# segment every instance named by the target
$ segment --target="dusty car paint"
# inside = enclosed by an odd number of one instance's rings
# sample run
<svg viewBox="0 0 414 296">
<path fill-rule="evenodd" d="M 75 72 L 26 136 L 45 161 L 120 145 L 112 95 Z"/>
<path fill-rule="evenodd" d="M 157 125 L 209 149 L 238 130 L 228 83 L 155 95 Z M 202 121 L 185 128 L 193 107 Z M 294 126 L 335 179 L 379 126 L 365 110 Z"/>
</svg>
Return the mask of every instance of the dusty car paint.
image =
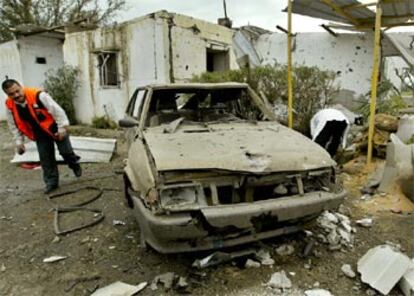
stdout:
<svg viewBox="0 0 414 296">
<path fill-rule="evenodd" d="M 221 248 L 284 234 L 299 230 L 301 222 L 313 218 L 323 210 L 335 208 L 341 203 L 346 193 L 335 181 L 334 162 L 326 151 L 302 135 L 279 124 L 264 102 L 246 84 L 227 83 L 223 84 L 179 84 L 151 86 L 146 87 L 147 93 L 139 120 L 139 126 L 128 132 L 131 144 L 126 169 L 126 196 L 140 225 L 142 244 L 148 243 L 158 251 L 168 253 Z M 225 120 L 209 120 L 205 122 L 192 122 L 178 114 L 188 114 L 177 109 L 163 111 L 160 115 L 172 119 L 164 123 L 158 123 L 160 116 L 154 117 L 155 108 L 159 103 L 152 97 L 161 94 L 159 100 L 173 93 L 177 89 L 196 97 L 198 91 L 216 92 L 226 98 L 225 94 L 247 93 L 251 104 L 270 121 L 263 121 L 259 118 L 247 119 L 232 118 Z M 222 112 L 207 107 L 206 111 L 195 109 L 190 112 L 211 112 L 220 119 Z M 248 110 L 250 115 L 259 114 Z M 198 96 L 194 102 L 199 103 Z"/>
</svg>

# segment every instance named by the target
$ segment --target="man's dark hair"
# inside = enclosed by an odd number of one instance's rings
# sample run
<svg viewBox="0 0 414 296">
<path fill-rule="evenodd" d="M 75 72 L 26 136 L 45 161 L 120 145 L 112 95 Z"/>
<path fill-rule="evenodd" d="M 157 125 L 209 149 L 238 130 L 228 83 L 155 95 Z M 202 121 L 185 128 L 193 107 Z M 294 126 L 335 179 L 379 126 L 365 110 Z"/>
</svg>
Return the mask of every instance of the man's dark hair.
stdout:
<svg viewBox="0 0 414 296">
<path fill-rule="evenodd" d="M 6 90 L 15 84 L 19 85 L 21 84 L 17 81 L 13 79 L 7 79 L 3 81 L 2 86 L 3 91 L 6 92 Z"/>
</svg>

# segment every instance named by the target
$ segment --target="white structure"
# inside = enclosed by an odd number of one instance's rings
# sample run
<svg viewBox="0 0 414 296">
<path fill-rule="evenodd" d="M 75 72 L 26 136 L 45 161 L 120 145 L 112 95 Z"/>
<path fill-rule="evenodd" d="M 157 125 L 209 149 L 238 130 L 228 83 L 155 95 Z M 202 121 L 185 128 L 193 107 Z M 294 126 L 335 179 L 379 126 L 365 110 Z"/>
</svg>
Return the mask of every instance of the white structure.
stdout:
<svg viewBox="0 0 414 296">
<path fill-rule="evenodd" d="M 75 107 L 78 120 L 84 123 L 90 123 L 93 117 L 106 115 L 115 120 L 122 118 L 126 108 L 127 102 L 137 87 L 153 83 L 181 82 L 189 80 L 194 75 L 207 71 L 218 71 L 239 68 L 232 48 L 232 40 L 234 31 L 228 28 L 186 16 L 161 11 L 111 27 L 101 28 L 91 31 L 86 31 L 67 34 L 64 46 L 64 57 L 65 63 L 79 67 L 81 74 L 81 86 L 75 101 Z"/>
<path fill-rule="evenodd" d="M 298 65 L 315 66 L 323 70 L 333 71 L 339 75 L 337 81 L 342 89 L 336 100 L 351 108 L 353 102 L 360 100 L 365 96 L 370 93 L 373 58 L 374 37 L 372 32 L 360 33 L 340 33 L 336 37 L 326 32 L 318 33 L 297 33 L 293 39 L 293 62 Z M 278 63 L 287 64 L 287 41 L 286 34 L 281 33 L 267 32 L 255 27 L 247 26 L 237 32 L 234 40 L 235 44 L 236 55 L 239 59 L 248 54 L 250 65 L 254 66 Z M 389 34 L 383 40 L 383 56 L 396 58 L 386 58 L 385 61 L 389 60 L 383 72 L 387 78 L 391 80 L 396 87 L 401 87 L 401 82 L 395 74 L 395 68 L 400 70 L 408 66 L 407 62 L 407 55 L 401 47 L 408 48 L 412 37 L 408 34 Z M 392 42 L 396 38 L 401 48 L 396 47 L 396 41 Z"/>
<path fill-rule="evenodd" d="M 48 70 L 57 68 L 63 65 L 63 52 L 62 50 L 64 37 L 63 33 L 52 32 L 29 35 L 22 35 L 13 40 L 0 44 L 0 81 L 3 81 L 6 76 L 17 80 L 28 86 L 35 87 L 41 87 L 45 79 L 45 74 Z M 6 120 L 6 113 L 4 101 L 6 97 L 1 90 L 0 101 L 0 120 Z"/>
</svg>

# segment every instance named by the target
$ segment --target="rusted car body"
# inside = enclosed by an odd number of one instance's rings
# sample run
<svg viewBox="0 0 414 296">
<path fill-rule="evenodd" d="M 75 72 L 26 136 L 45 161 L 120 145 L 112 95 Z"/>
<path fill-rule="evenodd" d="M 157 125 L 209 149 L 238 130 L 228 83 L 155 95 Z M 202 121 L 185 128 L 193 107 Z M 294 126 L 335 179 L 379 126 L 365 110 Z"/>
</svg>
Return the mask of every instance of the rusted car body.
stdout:
<svg viewBox="0 0 414 296">
<path fill-rule="evenodd" d="M 150 245 L 161 253 L 170 253 L 214 249 L 236 245 L 297 231 L 301 222 L 315 217 L 324 210 L 338 208 L 346 193 L 335 181 L 335 163 L 326 151 L 306 137 L 278 123 L 266 102 L 253 92 L 247 84 L 233 83 L 215 84 L 183 84 L 153 85 L 138 89 L 130 100 L 125 119 L 120 121 L 120 126 L 127 127 L 126 133 L 129 145 L 129 151 L 125 174 L 126 199 L 135 214 L 140 226 L 142 243 Z"/>
</svg>

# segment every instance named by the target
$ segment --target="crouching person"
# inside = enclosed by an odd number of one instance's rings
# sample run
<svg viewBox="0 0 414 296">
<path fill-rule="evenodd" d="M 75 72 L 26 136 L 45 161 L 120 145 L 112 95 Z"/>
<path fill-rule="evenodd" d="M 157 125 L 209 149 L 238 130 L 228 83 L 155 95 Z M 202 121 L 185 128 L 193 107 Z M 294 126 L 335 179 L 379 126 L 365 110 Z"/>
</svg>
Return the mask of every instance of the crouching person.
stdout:
<svg viewBox="0 0 414 296">
<path fill-rule="evenodd" d="M 37 143 L 36 144 L 43 173 L 43 178 L 45 185 L 45 194 L 49 193 L 58 188 L 59 182 L 59 174 L 55 154 L 54 142 L 56 144 L 60 154 L 77 177 L 81 177 L 82 171 L 79 162 L 80 157 L 75 154 L 72 148 L 70 140 L 66 129 L 69 124 L 67 116 L 64 110 L 45 92 L 35 88 L 22 87 L 16 80 L 8 79 L 2 83 L 2 88 L 8 97 L 6 101 L 7 119 L 10 130 L 16 143 L 18 153 L 22 155 L 25 151 L 24 136 Z"/>
<path fill-rule="evenodd" d="M 347 117 L 340 111 L 335 109 L 328 108 L 318 111 L 312 118 L 310 124 L 312 140 L 314 141 L 324 148 L 329 153 L 332 158 L 336 155 L 338 148 L 341 145 L 344 150 L 346 147 L 346 143 L 348 131 L 349 131 L 350 123 Z"/>
</svg>

